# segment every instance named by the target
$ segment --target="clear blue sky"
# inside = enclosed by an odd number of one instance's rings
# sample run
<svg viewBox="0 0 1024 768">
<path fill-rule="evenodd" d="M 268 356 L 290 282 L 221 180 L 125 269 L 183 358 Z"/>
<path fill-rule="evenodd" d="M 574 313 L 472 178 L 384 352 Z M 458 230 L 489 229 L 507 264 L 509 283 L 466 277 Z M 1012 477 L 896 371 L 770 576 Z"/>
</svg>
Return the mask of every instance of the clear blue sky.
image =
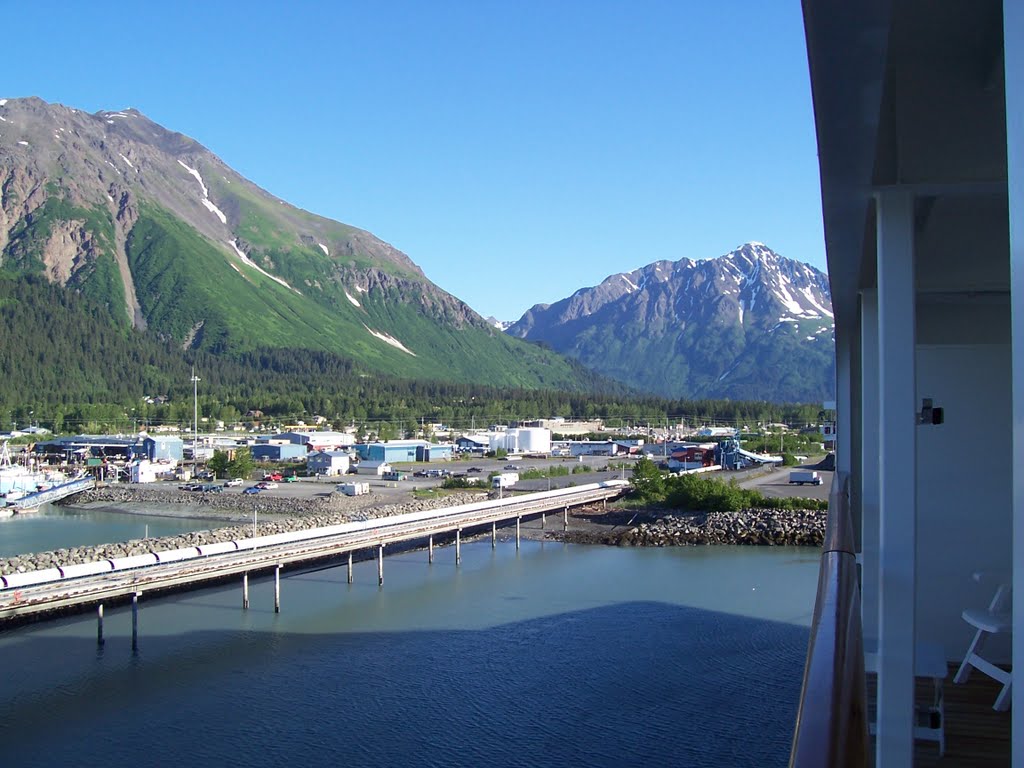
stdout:
<svg viewBox="0 0 1024 768">
<path fill-rule="evenodd" d="M 407 253 L 433 281 L 486 316 L 515 320 L 534 303 L 551 303 L 609 276 L 662 259 L 714 258 L 751 239 L 825 269 L 817 161 L 799 1 L 605 0 L 249 2 L 96 2 L 19 3 L 4 35 L 5 72 L 0 97 L 36 96 L 89 111 L 135 107 L 157 122 L 195 138 L 256 184 L 300 207 L 368 230 Z"/>
</svg>

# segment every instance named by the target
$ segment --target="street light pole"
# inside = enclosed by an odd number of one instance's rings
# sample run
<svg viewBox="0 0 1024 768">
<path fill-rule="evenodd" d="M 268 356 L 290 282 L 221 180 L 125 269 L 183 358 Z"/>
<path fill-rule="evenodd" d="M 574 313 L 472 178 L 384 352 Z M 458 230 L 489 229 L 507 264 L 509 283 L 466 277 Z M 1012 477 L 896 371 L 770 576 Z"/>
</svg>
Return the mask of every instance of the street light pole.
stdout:
<svg viewBox="0 0 1024 768">
<path fill-rule="evenodd" d="M 197 386 L 200 378 L 195 375 L 195 370 L 193 365 L 191 380 L 194 386 L 194 430 L 193 453 L 193 475 L 195 475 L 195 471 L 197 467 L 198 459 L 198 419 L 197 396 Z"/>
</svg>

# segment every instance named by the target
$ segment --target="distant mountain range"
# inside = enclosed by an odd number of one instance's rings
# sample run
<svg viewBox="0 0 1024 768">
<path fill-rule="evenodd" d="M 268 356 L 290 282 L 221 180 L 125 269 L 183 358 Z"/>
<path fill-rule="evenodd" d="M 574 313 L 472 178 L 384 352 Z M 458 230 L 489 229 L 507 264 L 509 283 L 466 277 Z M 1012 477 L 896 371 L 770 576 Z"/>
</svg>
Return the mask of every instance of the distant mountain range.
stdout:
<svg viewBox="0 0 1024 768">
<path fill-rule="evenodd" d="M 160 126 L 133 109 L 91 114 L 34 98 L 0 100 L 0 281 L 23 281 L 24 313 L 44 295 L 39 280 L 78 296 L 75 312 L 89 314 L 89 338 L 115 337 L 146 343 L 235 360 L 251 360 L 267 349 L 334 355 L 368 374 L 513 387 L 589 391 L 609 384 L 594 371 L 644 391 L 675 397 L 719 397 L 789 401 L 822 399 L 832 392 L 833 339 L 827 278 L 815 269 L 781 257 L 760 244 L 748 244 L 720 259 L 655 263 L 608 279 L 553 305 L 536 305 L 513 325 L 485 318 L 428 280 L 412 259 L 368 232 L 300 210 L 248 181 L 193 139 Z M 28 355 L 0 355 L 0 376 L 43 381 Z M 65 302 L 57 301 L 48 309 L 54 325 Z M 97 392 L 96 371 L 92 371 L 88 393 Z M 0 310 L 16 312 L 18 302 L 9 300 Z M 18 296 L 8 285 L 0 294 Z"/>
<path fill-rule="evenodd" d="M 133 109 L 92 114 L 33 98 L 0 100 L 0 257 L 5 277 L 38 275 L 107 307 L 113 328 L 133 329 L 183 349 L 230 355 L 263 348 L 305 349 L 340 354 L 370 370 L 401 377 L 464 381 L 505 386 L 587 389 L 591 376 L 563 357 L 500 332 L 460 300 L 433 285 L 404 253 L 362 230 L 297 209 L 246 180 L 195 140 L 164 128 Z"/>
<path fill-rule="evenodd" d="M 655 262 L 632 272 L 612 275 L 597 286 L 581 289 L 553 305 L 539 304 L 527 311 L 507 332 L 522 339 L 542 342 L 559 352 L 574 357 L 589 368 L 641 390 L 673 397 L 815 402 L 834 396 L 834 328 L 828 277 L 807 264 L 784 258 L 761 243 L 748 243 L 717 259 Z"/>
</svg>

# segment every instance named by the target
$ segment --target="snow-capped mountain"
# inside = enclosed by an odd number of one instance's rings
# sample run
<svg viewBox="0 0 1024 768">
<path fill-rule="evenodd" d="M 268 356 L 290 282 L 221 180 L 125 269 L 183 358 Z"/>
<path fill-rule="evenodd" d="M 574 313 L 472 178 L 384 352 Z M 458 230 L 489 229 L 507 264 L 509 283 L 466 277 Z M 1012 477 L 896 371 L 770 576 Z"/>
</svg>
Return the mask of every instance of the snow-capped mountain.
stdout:
<svg viewBox="0 0 1024 768">
<path fill-rule="evenodd" d="M 828 276 L 809 265 L 782 257 L 761 243 L 750 242 L 721 257 L 704 260 L 659 261 L 633 271 L 610 276 L 597 286 L 583 289 L 552 305 L 537 305 L 526 312 L 507 332 L 524 339 L 541 341 L 597 371 L 647 391 L 674 397 L 717 397 L 814 402 L 831 396 L 834 389 L 834 330 Z"/>
</svg>

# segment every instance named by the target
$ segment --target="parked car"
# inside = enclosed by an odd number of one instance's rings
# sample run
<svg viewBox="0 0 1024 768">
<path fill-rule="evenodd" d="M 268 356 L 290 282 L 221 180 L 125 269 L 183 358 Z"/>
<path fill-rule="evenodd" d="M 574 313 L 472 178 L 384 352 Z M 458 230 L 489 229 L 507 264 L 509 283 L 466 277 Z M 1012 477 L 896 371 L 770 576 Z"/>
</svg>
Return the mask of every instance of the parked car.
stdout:
<svg viewBox="0 0 1024 768">
<path fill-rule="evenodd" d="M 286 476 L 283 478 L 285 483 L 293 483 L 298 481 L 298 477 L 295 475 L 289 475 L 291 476 Z"/>
<path fill-rule="evenodd" d="M 243 485 L 243 480 L 240 478 L 231 478 L 223 483 L 224 487 L 232 487 L 239 486 Z"/>
<path fill-rule="evenodd" d="M 284 478 L 281 474 L 277 472 L 271 473 L 265 473 L 263 479 L 265 481 L 270 481 L 279 482 Z"/>
<path fill-rule="evenodd" d="M 504 467 L 505 470 L 517 470 L 520 468 L 515 464 L 513 464 L 509 463 L 511 464 L 506 464 Z"/>
<path fill-rule="evenodd" d="M 474 474 L 483 472 L 482 468 L 478 467 L 469 467 L 471 468 L 467 469 L 467 473 L 471 473 Z"/>
<path fill-rule="evenodd" d="M 257 486 L 252 486 L 244 489 L 243 493 L 248 494 L 256 494 L 260 493 L 263 489 Z"/>
</svg>

